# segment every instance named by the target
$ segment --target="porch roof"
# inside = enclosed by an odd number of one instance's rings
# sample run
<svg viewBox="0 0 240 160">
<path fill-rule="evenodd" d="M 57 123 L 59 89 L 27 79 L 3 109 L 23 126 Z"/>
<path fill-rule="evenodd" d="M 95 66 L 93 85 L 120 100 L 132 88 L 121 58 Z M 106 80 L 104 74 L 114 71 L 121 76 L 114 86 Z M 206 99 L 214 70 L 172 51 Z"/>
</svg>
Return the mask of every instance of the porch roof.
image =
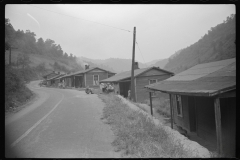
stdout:
<svg viewBox="0 0 240 160">
<path fill-rule="evenodd" d="M 151 90 L 160 91 L 167 93 L 172 93 L 185 95 L 206 96 L 212 96 L 232 90 L 236 89 L 236 58 L 231 58 L 233 59 L 229 59 L 208 63 L 200 64 L 193 67 L 174 76 L 166 80 L 149 85 L 144 87 Z"/>
</svg>

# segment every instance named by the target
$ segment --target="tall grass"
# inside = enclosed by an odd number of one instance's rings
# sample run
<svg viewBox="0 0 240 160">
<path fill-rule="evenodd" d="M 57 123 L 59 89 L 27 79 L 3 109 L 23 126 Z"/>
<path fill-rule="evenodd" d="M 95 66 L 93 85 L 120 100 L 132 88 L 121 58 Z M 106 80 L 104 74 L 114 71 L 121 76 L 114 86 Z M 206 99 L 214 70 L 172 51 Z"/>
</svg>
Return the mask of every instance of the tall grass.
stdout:
<svg viewBox="0 0 240 160">
<path fill-rule="evenodd" d="M 163 97 L 159 99 L 154 99 L 152 102 L 153 109 L 154 107 L 158 113 L 167 117 L 168 117 L 172 116 L 170 114 L 170 100 L 167 98 L 163 98 Z M 144 104 L 145 103 L 148 104 L 150 107 L 150 102 L 149 100 L 145 100 Z"/>
<path fill-rule="evenodd" d="M 180 143 L 173 143 L 169 137 L 167 133 L 162 127 L 158 127 L 153 123 L 151 119 L 147 118 L 143 113 L 130 109 L 127 105 L 122 103 L 120 98 L 113 95 L 102 95 L 102 94 L 98 96 L 106 103 L 106 107 L 103 110 L 103 114 L 102 118 L 104 122 L 110 125 L 116 138 L 111 144 L 115 147 L 115 151 L 121 151 L 124 158 L 126 156 L 138 158 L 151 157 L 159 157 L 157 158 L 166 157 L 177 158 L 186 157 L 190 157 L 188 151 L 184 150 Z"/>
</svg>

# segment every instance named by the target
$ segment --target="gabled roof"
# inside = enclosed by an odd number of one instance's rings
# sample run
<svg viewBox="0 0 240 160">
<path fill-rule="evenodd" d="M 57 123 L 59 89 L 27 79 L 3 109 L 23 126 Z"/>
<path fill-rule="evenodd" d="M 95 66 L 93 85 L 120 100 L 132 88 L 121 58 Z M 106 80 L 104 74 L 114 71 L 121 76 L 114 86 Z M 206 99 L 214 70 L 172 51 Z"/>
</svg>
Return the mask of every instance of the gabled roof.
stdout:
<svg viewBox="0 0 240 160">
<path fill-rule="evenodd" d="M 100 81 L 101 82 L 105 83 L 112 82 L 117 82 L 131 77 L 131 71 L 124 71 L 126 72 L 122 72 L 111 77 Z M 174 73 L 161 69 L 157 67 L 149 67 L 147 68 L 135 69 L 134 72 L 134 77 L 136 77 L 152 69 L 156 69 L 167 73 L 168 74 L 174 74 Z"/>
<path fill-rule="evenodd" d="M 163 81 L 159 82 L 150 85 L 144 86 L 147 88 L 152 90 L 163 91 L 161 92 L 180 94 L 184 95 L 213 96 L 225 92 L 236 89 L 236 58 L 231 58 L 233 59 L 229 59 L 208 63 L 200 64 L 193 67 L 178 74 Z"/>
<path fill-rule="evenodd" d="M 92 67 L 94 68 L 90 68 L 86 70 L 83 70 L 69 74 L 62 77 L 60 78 L 69 77 L 73 75 L 82 74 L 83 74 L 91 71 L 95 69 L 97 69 L 105 71 L 110 73 L 114 73 L 115 75 L 115 73 L 101 68 L 97 67 Z"/>
</svg>

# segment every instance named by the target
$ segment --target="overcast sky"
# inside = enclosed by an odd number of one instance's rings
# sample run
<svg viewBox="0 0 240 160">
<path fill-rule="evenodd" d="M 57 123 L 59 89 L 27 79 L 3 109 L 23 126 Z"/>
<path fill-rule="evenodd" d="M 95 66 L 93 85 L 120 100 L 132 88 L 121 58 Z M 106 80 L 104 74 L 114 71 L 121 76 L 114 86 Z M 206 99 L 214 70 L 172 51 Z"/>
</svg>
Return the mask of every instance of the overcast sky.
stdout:
<svg viewBox="0 0 240 160">
<path fill-rule="evenodd" d="M 159 5 L 155 4 L 143 5 L 122 5 L 82 4 L 73 4 L 75 5 L 62 4 L 54 5 L 35 4 L 31 5 L 6 5 L 5 17 L 10 19 L 10 22 L 15 30 L 29 30 L 35 33 L 37 38 L 50 39 L 54 40 L 56 44 L 60 44 L 64 52 L 71 53 L 78 57 L 82 56 L 94 59 L 121 58 L 131 59 L 132 55 L 133 37 L 133 28 L 136 27 L 136 38 L 139 48 L 136 44 L 136 60 L 142 62 L 148 62 L 153 60 L 167 58 L 177 51 L 194 43 L 200 39 L 211 28 L 222 22 L 231 14 L 235 14 L 236 10 L 234 5 Z M 129 30 L 129 32 L 123 30 Z M 105 25 L 97 24 L 100 23 Z"/>
</svg>

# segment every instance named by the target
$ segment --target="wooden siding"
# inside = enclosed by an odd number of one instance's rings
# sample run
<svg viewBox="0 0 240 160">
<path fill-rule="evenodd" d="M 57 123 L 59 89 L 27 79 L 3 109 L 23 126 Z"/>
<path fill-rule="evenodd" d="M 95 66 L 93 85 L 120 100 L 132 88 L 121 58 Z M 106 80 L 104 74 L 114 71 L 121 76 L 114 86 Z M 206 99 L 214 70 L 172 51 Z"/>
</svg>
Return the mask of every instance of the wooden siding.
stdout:
<svg viewBox="0 0 240 160">
<path fill-rule="evenodd" d="M 156 69 L 151 69 L 151 70 L 144 73 L 139 76 L 146 76 L 159 75 L 168 75 L 170 74 L 163 71 L 160 71 Z"/>
<path fill-rule="evenodd" d="M 182 112 L 183 116 L 181 117 L 177 115 L 177 110 L 176 95 L 173 95 L 172 98 L 173 98 L 172 101 L 174 113 L 174 122 L 175 122 L 177 126 L 181 126 L 183 128 L 188 131 L 190 131 L 189 115 L 188 97 L 189 96 L 181 96 L 182 108 Z"/>
<path fill-rule="evenodd" d="M 215 143 L 216 143 L 216 132 L 215 117 L 214 104 L 214 100 L 213 98 L 205 97 L 195 97 L 195 101 L 197 117 L 197 135 L 202 138 L 210 142 Z"/>
<path fill-rule="evenodd" d="M 148 93 L 146 88 L 143 88 L 147 85 L 149 85 L 149 80 L 152 79 L 157 79 L 158 82 L 166 79 L 170 77 L 170 75 L 168 74 L 164 74 L 166 75 L 150 76 L 145 77 L 147 76 L 140 76 L 136 78 L 136 92 L 137 90 L 136 95 L 139 103 L 140 102 L 144 102 L 145 100 L 149 100 L 149 93 Z M 157 93 L 157 97 L 155 98 L 159 98 L 160 94 Z M 154 97 L 153 98 L 154 100 Z"/>
<path fill-rule="evenodd" d="M 87 73 L 86 74 L 86 86 L 93 87 L 99 87 L 99 85 L 93 85 L 93 75 L 99 75 L 99 81 L 100 81 L 107 78 L 107 72 L 89 72 Z"/>
</svg>

